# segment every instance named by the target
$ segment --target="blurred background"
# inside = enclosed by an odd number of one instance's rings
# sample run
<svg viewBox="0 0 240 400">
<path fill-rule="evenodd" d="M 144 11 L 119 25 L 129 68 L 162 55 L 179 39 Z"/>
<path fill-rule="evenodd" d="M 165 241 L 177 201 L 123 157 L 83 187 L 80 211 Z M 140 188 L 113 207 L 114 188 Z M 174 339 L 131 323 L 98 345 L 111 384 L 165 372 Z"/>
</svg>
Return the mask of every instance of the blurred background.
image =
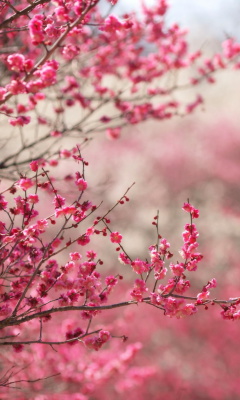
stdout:
<svg viewBox="0 0 240 400">
<path fill-rule="evenodd" d="M 148 245 L 153 244 L 155 232 L 150 222 L 158 209 L 160 213 L 160 233 L 170 241 L 175 259 L 182 244 L 181 232 L 187 216 L 181 210 L 182 203 L 188 199 L 200 210 L 200 220 L 196 221 L 200 232 L 200 251 L 204 254 L 204 258 L 196 274 L 194 290 L 200 291 L 203 285 L 215 276 L 219 286 L 213 290 L 213 296 L 224 298 L 239 296 L 240 290 L 240 99 L 239 91 L 240 79 L 239 71 L 224 71 L 215 75 L 216 83 L 212 85 L 202 85 L 200 91 L 204 98 L 204 106 L 193 115 L 164 122 L 150 122 L 126 128 L 118 141 L 108 141 L 101 136 L 86 149 L 86 158 L 94 158 L 100 167 L 99 171 L 105 191 L 112 203 L 132 182 L 136 182 L 130 193 L 131 202 L 112 216 L 113 226 L 121 221 L 124 244 L 133 257 L 147 257 Z M 148 383 L 139 377 L 132 380 L 129 388 L 123 391 L 131 399 L 145 398 L 192 399 L 240 399 L 240 382 L 238 376 L 240 365 L 240 355 L 238 351 L 239 322 L 223 321 L 219 314 L 220 309 L 200 310 L 197 316 L 183 320 L 173 320 L 166 318 L 156 310 L 147 308 L 143 316 L 142 309 L 125 312 L 126 321 L 131 320 L 130 326 L 126 323 L 130 341 L 143 339 L 143 349 L 136 363 L 138 367 L 150 364 L 156 367 L 156 373 Z M 212 54 L 221 48 L 221 42 L 229 37 L 239 38 L 240 3 L 236 0 L 226 1 L 210 1 L 173 0 L 167 15 L 169 23 L 176 22 L 189 29 L 189 41 L 192 49 L 200 49 L 206 54 Z M 121 0 L 116 8 L 120 14 L 132 10 L 140 13 L 138 0 L 130 2 Z M 101 143 L 101 153 L 97 153 L 98 139 Z M 102 163 L 102 153 L 106 153 L 106 164 Z M 107 253 L 111 260 L 115 253 Z M 121 389 L 118 395 L 121 399 Z"/>
</svg>

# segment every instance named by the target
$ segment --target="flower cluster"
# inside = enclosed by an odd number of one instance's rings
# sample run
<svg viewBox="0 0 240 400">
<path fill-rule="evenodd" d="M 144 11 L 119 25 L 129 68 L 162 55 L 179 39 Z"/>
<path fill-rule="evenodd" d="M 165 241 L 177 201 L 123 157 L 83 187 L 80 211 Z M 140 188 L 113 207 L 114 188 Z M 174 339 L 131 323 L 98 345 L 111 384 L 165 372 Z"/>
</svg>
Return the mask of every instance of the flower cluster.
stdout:
<svg viewBox="0 0 240 400">
<path fill-rule="evenodd" d="M 112 13 L 104 19 L 98 9 L 98 1 L 69 1 L 44 4 L 39 8 L 34 3 L 30 8 L 31 13 L 27 12 L 29 5 L 26 1 L 26 13 L 24 8 L 13 16 L 10 5 L 5 4 L 3 18 L 14 18 L 14 25 L 11 34 L 5 34 L 5 25 L 0 23 L 0 41 L 5 49 L 7 40 L 9 49 L 14 48 L 15 39 L 19 43 L 18 50 L 7 55 L 2 62 L 2 68 L 9 71 L 0 78 L 0 110 L 2 118 L 7 117 L 12 126 L 20 128 L 28 123 L 45 125 L 46 131 L 39 139 L 48 151 L 49 140 L 68 134 L 75 134 L 78 130 L 84 134 L 104 129 L 107 137 L 114 140 L 120 137 L 122 125 L 129 124 L 137 124 L 148 119 L 164 120 L 180 114 L 190 114 L 205 101 L 199 92 L 186 104 L 182 101 L 176 101 L 172 95 L 178 88 L 178 83 L 171 86 L 164 83 L 168 81 L 167 77 L 180 69 L 191 68 L 193 75 L 188 82 L 183 82 L 186 87 L 199 85 L 203 80 L 213 84 L 216 71 L 226 69 L 231 62 L 236 70 L 239 66 L 239 46 L 232 38 L 223 42 L 223 52 L 203 60 L 200 51 L 189 53 L 186 32 L 178 24 L 166 25 L 166 16 L 168 9 L 167 0 L 159 0 L 156 5 L 149 8 L 144 4 L 142 20 L 135 13 L 117 17 Z M 76 121 L 63 127 L 58 116 L 67 114 L 69 107 L 73 107 Z M 43 113 L 40 102 L 46 99 L 45 91 L 50 88 L 54 88 L 51 93 L 51 104 L 48 112 Z M 90 118 L 95 112 L 97 117 L 89 128 Z M 111 103 L 112 113 L 104 107 Z M 64 64 L 64 72 L 58 67 Z M 77 64 L 77 72 L 71 67 Z M 149 47 L 147 53 L 143 44 Z M 83 118 L 78 117 L 84 112 Z M 108 80 L 109 75 L 114 79 Z M 5 163 L 10 164 L 9 158 Z M 111 4 L 117 4 L 115 0 Z M 121 83 L 118 88 L 117 82 Z M 27 30 L 21 28 L 25 26 Z"/>
</svg>

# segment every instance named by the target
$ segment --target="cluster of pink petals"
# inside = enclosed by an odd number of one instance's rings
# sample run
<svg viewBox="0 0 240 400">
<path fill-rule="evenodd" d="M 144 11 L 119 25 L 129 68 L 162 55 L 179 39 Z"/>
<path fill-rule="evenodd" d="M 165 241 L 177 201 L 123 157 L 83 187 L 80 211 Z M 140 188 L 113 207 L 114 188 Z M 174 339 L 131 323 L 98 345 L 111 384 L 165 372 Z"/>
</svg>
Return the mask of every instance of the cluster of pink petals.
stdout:
<svg viewBox="0 0 240 400">
<path fill-rule="evenodd" d="M 103 344 L 107 342 L 110 338 L 110 334 L 109 332 L 105 330 L 101 330 L 98 335 L 98 336 L 91 337 L 87 337 L 84 341 L 85 346 L 90 349 L 93 349 L 97 351 L 101 348 Z"/>
<path fill-rule="evenodd" d="M 122 240 L 122 235 L 118 232 L 112 232 L 110 235 L 110 239 L 112 243 L 116 243 L 120 244 Z"/>
</svg>

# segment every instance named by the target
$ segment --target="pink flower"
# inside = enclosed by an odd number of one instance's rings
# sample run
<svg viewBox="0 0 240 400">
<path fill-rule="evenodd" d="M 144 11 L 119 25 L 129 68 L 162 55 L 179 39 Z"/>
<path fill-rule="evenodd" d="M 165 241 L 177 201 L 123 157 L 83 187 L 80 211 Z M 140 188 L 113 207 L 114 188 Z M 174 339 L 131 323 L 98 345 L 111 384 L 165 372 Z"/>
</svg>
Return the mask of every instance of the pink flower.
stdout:
<svg viewBox="0 0 240 400">
<path fill-rule="evenodd" d="M 204 291 L 200 293 L 197 295 L 197 300 L 201 302 L 207 300 L 209 298 L 210 292 L 208 291 Z"/>
<path fill-rule="evenodd" d="M 83 191 L 87 189 L 88 186 L 86 181 L 82 178 L 78 179 L 77 178 L 77 182 L 76 180 L 75 183 L 77 186 L 79 191 Z"/>
<path fill-rule="evenodd" d="M 54 249 L 58 247 L 59 247 L 60 243 L 61 245 L 61 240 L 59 238 L 55 238 L 57 239 L 54 239 L 52 243 L 51 244 L 51 245 Z"/>
<path fill-rule="evenodd" d="M 29 165 L 32 171 L 35 172 L 38 170 L 39 164 L 38 166 L 38 161 L 37 160 L 33 160 Z"/>
<path fill-rule="evenodd" d="M 130 293 L 130 294 L 134 300 L 141 302 L 143 300 L 143 296 L 144 292 L 148 291 L 147 286 L 146 288 L 146 284 L 143 280 L 137 279 L 136 278 L 133 290 Z"/>
<path fill-rule="evenodd" d="M 77 241 L 77 243 L 83 246 L 88 244 L 90 241 L 90 237 L 87 235 L 85 234 L 80 237 L 79 238 Z"/>
<path fill-rule="evenodd" d="M 61 157 L 65 158 L 69 158 L 71 155 L 71 151 L 67 150 L 68 149 L 64 149 L 60 151 L 60 153 Z"/>
<path fill-rule="evenodd" d="M 163 239 L 161 239 L 159 247 L 159 252 L 161 255 L 165 255 L 167 251 L 167 250 L 170 246 L 170 245 L 164 237 Z"/>
<path fill-rule="evenodd" d="M 74 261 L 79 260 L 83 257 L 82 256 L 79 252 L 73 252 L 69 254 L 71 260 Z"/>
<path fill-rule="evenodd" d="M 15 79 L 17 80 L 12 80 L 11 83 L 6 86 L 6 89 L 10 92 L 15 95 L 17 94 L 26 93 L 26 83 L 21 81 L 22 80 Z"/>
<path fill-rule="evenodd" d="M 50 66 L 48 65 L 44 66 L 43 67 L 39 73 L 43 83 L 45 86 L 49 86 L 55 84 L 56 82 L 56 70 Z"/>
<path fill-rule="evenodd" d="M 164 278 L 166 276 L 167 272 L 167 268 L 163 268 L 159 271 L 156 271 L 154 274 L 154 276 L 156 280 L 160 280 Z"/>
<path fill-rule="evenodd" d="M 11 347 L 13 347 L 14 352 L 18 353 L 22 352 L 22 351 L 24 348 L 25 347 L 21 344 L 15 344 Z"/>
<path fill-rule="evenodd" d="M 105 343 L 110 339 L 110 335 L 109 331 L 103 330 L 102 329 L 99 333 L 99 339 L 103 342 L 101 343 Z"/>
<path fill-rule="evenodd" d="M 43 25 L 43 15 L 35 15 L 30 21 L 28 27 L 29 25 L 29 31 L 31 40 L 34 45 L 37 45 L 43 42 L 44 38 Z"/>
<path fill-rule="evenodd" d="M 1 193 L 0 195 L 0 210 L 3 210 L 7 208 L 8 203 L 5 199 L 5 198 Z"/>
<path fill-rule="evenodd" d="M 109 139 L 113 139 L 114 140 L 119 138 L 121 133 L 121 128 L 108 128 L 106 131 L 106 135 Z"/>
<path fill-rule="evenodd" d="M 77 211 L 76 210 L 75 206 L 65 206 L 67 207 L 57 208 L 55 210 L 55 217 L 58 218 L 58 217 L 64 215 L 73 214 Z"/>
<path fill-rule="evenodd" d="M 115 286 L 117 284 L 118 280 L 113 276 L 107 276 L 105 279 L 106 285 L 113 286 Z"/>
<path fill-rule="evenodd" d="M 122 264 L 129 265 L 131 264 L 131 260 L 123 253 L 120 253 L 118 257 L 119 260 Z"/>
<path fill-rule="evenodd" d="M 21 179 L 17 182 L 17 186 L 23 190 L 25 191 L 34 185 L 34 183 L 30 180 L 32 179 L 27 178 L 23 178 Z"/>
<path fill-rule="evenodd" d="M 71 60 L 77 56 L 80 52 L 80 48 L 77 46 L 70 44 L 63 46 L 62 54 L 63 56 L 66 60 Z"/>
<path fill-rule="evenodd" d="M 35 223 L 34 227 L 42 232 L 44 232 L 48 225 L 48 221 L 45 219 L 41 219 L 43 220 L 38 220 L 36 224 Z"/>
<path fill-rule="evenodd" d="M 61 196 L 60 195 L 56 195 L 54 199 L 53 198 L 53 203 L 55 207 L 55 208 L 59 208 L 63 206 L 64 205 L 66 200 Z"/>
<path fill-rule="evenodd" d="M 12 126 L 22 126 L 30 123 L 31 119 L 30 117 L 26 116 L 20 116 L 14 119 L 10 119 L 9 121 Z"/>
<path fill-rule="evenodd" d="M 217 282 L 215 278 L 213 278 L 213 279 L 209 281 L 205 288 L 207 289 L 212 288 L 216 288 L 217 286 Z"/>
<path fill-rule="evenodd" d="M 175 276 L 181 276 L 183 274 L 184 270 L 184 266 L 183 266 L 184 264 L 183 263 L 179 264 L 178 263 L 176 264 L 172 264 L 171 262 L 170 267 L 170 268 L 172 272 Z"/>
<path fill-rule="evenodd" d="M 123 25 L 117 17 L 113 15 L 109 15 L 105 20 L 104 26 L 100 28 L 103 31 L 111 33 L 114 33 L 119 30 L 123 28 Z"/>
<path fill-rule="evenodd" d="M 121 243 L 122 239 L 122 235 L 120 234 L 118 233 L 120 232 L 112 232 L 110 235 L 110 239 L 112 243 Z"/>
<path fill-rule="evenodd" d="M 19 72 L 23 70 L 23 66 L 24 66 L 25 59 L 24 55 L 16 53 L 7 57 L 7 61 L 10 68 L 13 71 Z"/>
<path fill-rule="evenodd" d="M 92 250 L 86 252 L 86 257 L 90 260 L 92 261 L 93 260 L 97 257 L 97 253 Z"/>
<path fill-rule="evenodd" d="M 0 101 L 4 100 L 5 94 L 6 96 L 7 91 L 4 87 L 0 87 Z"/>
<path fill-rule="evenodd" d="M 53 131 L 49 134 L 53 137 L 61 137 L 62 135 L 62 133 L 60 131 L 56 130 Z"/>
<path fill-rule="evenodd" d="M 93 235 L 95 231 L 93 227 L 89 227 L 86 231 L 86 235 L 89 236 Z"/>
<path fill-rule="evenodd" d="M 49 160 L 48 162 L 50 166 L 54 167 L 58 166 L 58 160 Z"/>
<path fill-rule="evenodd" d="M 192 216 L 192 218 L 198 218 L 199 216 L 199 210 L 194 208 L 191 204 L 187 203 L 184 203 L 183 207 L 182 208 L 184 211 L 189 212 Z"/>
<path fill-rule="evenodd" d="M 147 263 L 139 259 L 134 260 L 131 264 L 131 265 L 134 271 L 138 274 L 142 274 L 143 272 L 147 272 L 148 270 Z"/>
<path fill-rule="evenodd" d="M 38 203 L 39 202 L 39 198 L 37 194 L 30 194 L 28 197 L 29 203 L 34 204 Z"/>
</svg>

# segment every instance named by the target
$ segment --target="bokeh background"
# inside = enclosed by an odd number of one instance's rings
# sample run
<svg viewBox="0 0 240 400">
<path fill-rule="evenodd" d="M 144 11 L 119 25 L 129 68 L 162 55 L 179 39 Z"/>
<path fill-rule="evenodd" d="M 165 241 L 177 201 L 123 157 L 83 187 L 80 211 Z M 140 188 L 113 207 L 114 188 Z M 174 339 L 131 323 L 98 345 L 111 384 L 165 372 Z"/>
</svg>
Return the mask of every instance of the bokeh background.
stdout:
<svg viewBox="0 0 240 400">
<path fill-rule="evenodd" d="M 240 268 L 240 135 L 239 92 L 240 76 L 239 71 L 225 71 L 216 75 L 216 83 L 212 85 L 202 85 L 199 90 L 205 100 L 203 107 L 193 115 L 164 122 L 150 122 L 125 129 L 119 141 L 107 141 L 101 136 L 86 149 L 87 158 L 97 160 L 104 189 L 108 194 L 110 203 L 134 181 L 135 185 L 130 194 L 131 201 L 124 209 L 115 213 L 112 219 L 118 224 L 121 220 L 127 250 L 136 257 L 147 257 L 147 247 L 154 241 L 154 231 L 150 222 L 158 209 L 160 213 L 160 233 L 170 241 L 175 257 L 181 245 L 181 231 L 187 217 L 181 211 L 182 203 L 188 199 L 201 211 L 199 223 L 201 251 L 205 256 L 195 278 L 195 288 L 201 290 L 202 286 L 214 276 L 219 284 L 213 295 L 222 298 L 239 296 Z M 126 323 L 130 341 L 141 339 L 143 347 L 136 362 L 137 368 L 149 364 L 157 369 L 148 383 L 140 378 L 133 380 L 129 387 L 128 398 L 133 399 L 151 397 L 155 399 L 238 399 L 240 395 L 238 339 L 240 327 L 238 322 L 224 321 L 219 314 L 219 309 L 203 310 L 193 317 L 185 320 L 173 320 L 166 318 L 157 311 L 147 309 L 145 313 L 141 310 L 126 311 L 125 319 L 131 318 L 130 326 Z M 192 49 L 200 49 L 208 55 L 220 49 L 222 41 L 229 37 L 239 38 L 239 28 L 240 6 L 238 1 L 202 1 L 178 0 L 172 2 L 167 18 L 169 23 L 174 21 L 189 29 L 189 41 Z M 134 9 L 139 12 L 139 1 L 129 2 L 121 1 L 117 9 L 121 13 Z M 106 153 L 106 164 L 102 162 L 102 153 Z M 101 153 L 96 152 L 100 142 Z M 115 254 L 109 254 L 110 259 Z"/>
</svg>

